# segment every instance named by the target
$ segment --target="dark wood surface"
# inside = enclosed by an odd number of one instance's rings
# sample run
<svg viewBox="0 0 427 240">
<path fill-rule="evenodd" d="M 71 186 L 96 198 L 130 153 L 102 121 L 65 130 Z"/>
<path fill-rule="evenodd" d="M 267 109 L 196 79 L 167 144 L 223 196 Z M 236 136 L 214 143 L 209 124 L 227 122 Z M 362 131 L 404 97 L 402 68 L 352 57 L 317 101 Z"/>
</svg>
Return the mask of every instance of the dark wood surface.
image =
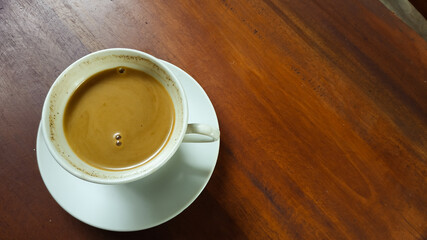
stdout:
<svg viewBox="0 0 427 240">
<path fill-rule="evenodd" d="M 427 1 L 421 0 L 409 0 L 414 7 L 426 18 L 427 18 Z"/>
<path fill-rule="evenodd" d="M 239 1 L 55 1 L 0 0 L 0 239 L 114 239 L 118 238 L 183 239 L 427 239 L 427 43 L 379 2 L 370 0 L 323 0 L 289 1 L 265 0 Z M 181 67 L 198 81 L 210 97 L 218 115 L 221 131 L 221 146 L 217 166 L 209 183 L 198 199 L 180 215 L 166 223 L 148 230 L 130 233 L 117 233 L 96 229 L 77 220 L 62 209 L 49 194 L 40 176 L 35 152 L 37 130 L 44 98 L 56 77 L 71 63 L 90 52 L 110 47 L 127 47 L 144 51 Z"/>
</svg>

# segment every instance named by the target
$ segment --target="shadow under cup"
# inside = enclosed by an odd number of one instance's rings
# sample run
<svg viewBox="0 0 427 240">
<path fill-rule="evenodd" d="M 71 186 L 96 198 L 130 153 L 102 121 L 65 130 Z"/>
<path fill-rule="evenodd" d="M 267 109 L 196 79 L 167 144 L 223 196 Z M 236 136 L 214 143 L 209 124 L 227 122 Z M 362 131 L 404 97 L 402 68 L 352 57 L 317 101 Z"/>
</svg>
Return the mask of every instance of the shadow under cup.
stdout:
<svg viewBox="0 0 427 240">
<path fill-rule="evenodd" d="M 156 58 L 148 54 L 136 50 L 128 49 L 106 49 L 88 55 L 80 59 L 65 69 L 55 81 L 48 93 L 42 111 L 42 130 L 48 149 L 57 162 L 66 170 L 77 177 L 87 181 L 105 184 L 117 184 L 131 182 L 142 178 L 154 172 L 166 163 L 174 154 L 183 140 L 187 127 L 188 115 L 187 100 L 183 89 L 180 83 L 172 73 Z M 135 168 L 117 171 L 111 171 L 99 169 L 92 166 L 83 161 L 73 152 L 68 143 L 64 134 L 63 121 L 65 108 L 69 99 L 76 89 L 86 80 L 93 75 L 107 69 L 115 68 L 120 66 L 131 68 L 146 72 L 158 80 L 167 90 L 172 100 L 175 110 L 175 119 L 172 132 L 169 137 L 169 140 L 160 152 L 149 161 Z"/>
</svg>

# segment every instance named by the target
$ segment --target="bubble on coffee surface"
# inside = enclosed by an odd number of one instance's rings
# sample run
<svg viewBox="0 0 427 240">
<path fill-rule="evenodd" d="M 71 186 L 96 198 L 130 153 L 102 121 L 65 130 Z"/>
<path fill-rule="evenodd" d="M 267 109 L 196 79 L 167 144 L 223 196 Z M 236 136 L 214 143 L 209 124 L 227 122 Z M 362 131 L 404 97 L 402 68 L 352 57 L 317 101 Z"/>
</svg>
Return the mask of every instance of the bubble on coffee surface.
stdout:
<svg viewBox="0 0 427 240">
<path fill-rule="evenodd" d="M 120 140 L 121 138 L 121 137 L 120 133 L 116 133 L 115 132 L 114 137 L 116 140 Z"/>
<path fill-rule="evenodd" d="M 122 145 L 122 141 L 119 140 L 123 138 L 122 137 L 120 133 L 115 133 L 113 136 L 113 137 L 116 141 L 115 142 L 116 146 L 120 146 Z"/>
<path fill-rule="evenodd" d="M 121 67 L 119 67 L 118 70 L 119 73 L 124 73 L 125 72 L 125 68 Z"/>
</svg>

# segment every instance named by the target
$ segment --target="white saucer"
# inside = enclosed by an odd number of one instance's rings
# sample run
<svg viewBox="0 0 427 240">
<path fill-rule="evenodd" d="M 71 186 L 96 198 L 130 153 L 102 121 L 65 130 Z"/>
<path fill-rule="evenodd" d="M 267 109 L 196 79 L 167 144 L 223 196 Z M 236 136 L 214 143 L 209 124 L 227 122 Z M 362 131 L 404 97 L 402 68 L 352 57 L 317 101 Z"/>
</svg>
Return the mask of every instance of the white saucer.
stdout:
<svg viewBox="0 0 427 240">
<path fill-rule="evenodd" d="M 209 180 L 214 169 L 219 153 L 219 141 L 211 143 L 183 143 L 171 160 L 155 173 L 139 181 L 122 185 L 101 185 L 84 181 L 75 177 L 66 171 L 56 162 L 47 149 L 40 127 L 37 138 L 37 159 L 42 178 L 48 190 L 61 207 L 73 216 L 81 221 L 98 228 L 115 231 L 134 231 L 146 229 L 163 223 L 173 218 L 185 209 L 194 201 L 204 188 Z M 181 82 L 188 98 L 189 116 L 189 123 L 205 123 L 219 128 L 215 111 L 207 95 L 198 83 L 190 76 L 182 70 L 170 63 L 164 62 Z"/>
</svg>

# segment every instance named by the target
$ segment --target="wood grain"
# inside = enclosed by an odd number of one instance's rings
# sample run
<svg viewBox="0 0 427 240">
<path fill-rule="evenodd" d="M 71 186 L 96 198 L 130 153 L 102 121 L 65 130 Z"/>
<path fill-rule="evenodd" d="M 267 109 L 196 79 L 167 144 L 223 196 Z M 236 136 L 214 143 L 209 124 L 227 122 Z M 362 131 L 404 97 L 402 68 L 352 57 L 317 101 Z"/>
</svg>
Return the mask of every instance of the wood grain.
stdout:
<svg viewBox="0 0 427 240">
<path fill-rule="evenodd" d="M 0 239 L 114 239 L 118 238 L 181 239 L 427 239 L 427 42 L 389 11 L 379 1 L 363 0 L 329 0 L 289 1 L 268 0 L 234 1 L 99 1 L 0 0 L 0 220 Z M 152 229 L 131 233 L 108 232 L 91 227 L 73 218 L 58 205 L 45 188 L 38 170 L 35 149 L 37 129 L 44 97 L 56 77 L 71 63 L 90 52 L 110 47 L 126 47 L 142 50 L 181 67 L 196 79 L 206 91 L 216 109 L 221 129 L 221 147 L 218 162 L 212 178 L 201 196 L 183 213 L 166 223 Z"/>
</svg>

